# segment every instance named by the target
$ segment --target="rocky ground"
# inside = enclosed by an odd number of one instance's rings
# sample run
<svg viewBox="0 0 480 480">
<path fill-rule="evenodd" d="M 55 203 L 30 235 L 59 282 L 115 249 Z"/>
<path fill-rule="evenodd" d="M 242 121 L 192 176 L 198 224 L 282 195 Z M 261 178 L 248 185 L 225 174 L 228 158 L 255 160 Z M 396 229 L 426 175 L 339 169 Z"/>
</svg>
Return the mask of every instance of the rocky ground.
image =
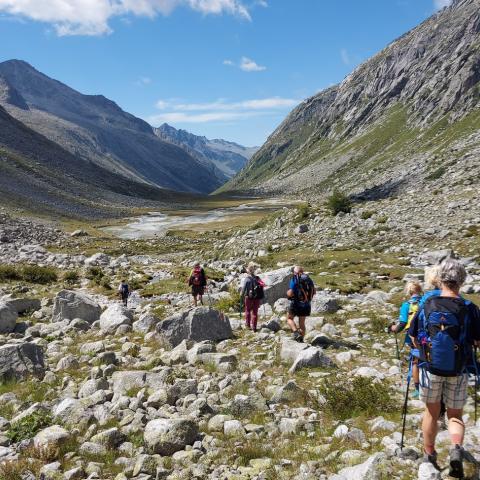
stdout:
<svg viewBox="0 0 480 480">
<path fill-rule="evenodd" d="M 466 185 L 463 192 L 437 209 L 417 201 L 406 204 L 391 199 L 355 205 L 351 213 L 333 217 L 320 205 L 303 205 L 282 210 L 247 229 L 216 230 L 189 240 L 187 232 L 173 232 L 161 239 L 126 242 L 106 237 L 88 227 L 72 236 L 55 227 L 0 216 L 0 394 L 0 480 L 35 479 L 102 479 L 107 480 L 196 479 L 434 479 L 442 477 L 421 463 L 421 402 L 411 399 L 407 419 L 406 447 L 400 452 L 401 414 L 407 369 L 406 360 L 396 358 L 395 339 L 385 333 L 386 326 L 396 317 L 405 279 L 423 277 L 423 268 L 453 254 L 460 256 L 470 274 L 463 292 L 475 301 L 480 290 L 477 226 L 480 222 L 468 199 L 476 193 Z M 319 288 L 304 345 L 294 342 L 286 328 L 284 297 L 292 264 L 303 263 Z M 239 311 L 237 290 L 245 263 L 252 259 L 260 263 L 267 286 L 266 304 L 260 310 L 262 328 L 257 335 L 245 329 Z M 192 310 L 184 282 L 195 258 L 204 262 L 211 281 L 205 307 Z M 465 411 L 468 451 L 480 461 L 480 423 L 474 424 L 473 390 Z M 135 291 L 126 310 L 114 295 L 120 279 L 126 278 Z M 448 439 L 444 430 L 440 434 L 440 464 L 447 464 Z M 468 479 L 479 478 L 477 465 L 468 463 Z"/>
</svg>

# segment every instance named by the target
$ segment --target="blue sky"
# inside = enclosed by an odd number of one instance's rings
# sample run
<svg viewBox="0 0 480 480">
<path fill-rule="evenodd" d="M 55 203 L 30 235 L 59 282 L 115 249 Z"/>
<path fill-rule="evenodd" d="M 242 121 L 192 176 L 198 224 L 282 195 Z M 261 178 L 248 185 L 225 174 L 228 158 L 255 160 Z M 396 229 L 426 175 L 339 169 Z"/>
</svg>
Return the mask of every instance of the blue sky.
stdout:
<svg viewBox="0 0 480 480">
<path fill-rule="evenodd" d="M 343 79 L 354 67 L 380 50 L 390 42 L 448 4 L 448 0 L 78 0 L 0 0 L 0 61 L 16 58 L 25 60 L 41 71 L 87 94 L 102 94 L 115 101 L 124 109 L 158 126 L 164 121 L 197 134 L 237 141 L 248 146 L 261 144 L 299 101 Z"/>
</svg>

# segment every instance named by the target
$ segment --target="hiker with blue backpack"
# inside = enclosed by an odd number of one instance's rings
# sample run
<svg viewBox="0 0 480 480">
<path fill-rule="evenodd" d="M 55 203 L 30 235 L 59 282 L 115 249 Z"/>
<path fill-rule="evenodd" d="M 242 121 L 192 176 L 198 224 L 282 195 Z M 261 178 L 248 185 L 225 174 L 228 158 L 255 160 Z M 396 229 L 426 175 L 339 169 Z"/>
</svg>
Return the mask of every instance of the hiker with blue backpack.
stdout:
<svg viewBox="0 0 480 480">
<path fill-rule="evenodd" d="M 129 286 L 125 280 L 122 280 L 120 284 L 118 289 L 118 293 L 124 306 L 127 307 L 128 305 L 128 299 L 131 293 L 130 290 Z"/>
<path fill-rule="evenodd" d="M 463 445 L 465 426 L 462 419 L 463 409 L 466 403 L 469 373 L 474 373 L 476 386 L 478 379 L 478 366 L 476 358 L 476 349 L 480 344 L 480 312 L 477 306 L 460 296 L 460 289 L 466 279 L 467 273 L 462 263 L 452 258 L 442 262 L 439 273 L 441 285 L 440 295 L 433 295 L 427 298 L 420 313 L 413 320 L 409 329 L 409 334 L 415 347 L 418 349 L 420 374 L 421 398 L 426 405 L 422 426 L 425 457 L 425 461 L 431 463 L 439 470 L 435 445 L 442 397 L 447 409 L 448 427 L 451 441 L 450 458 L 450 475 L 454 478 L 463 478 Z"/>
<path fill-rule="evenodd" d="M 241 295 L 245 310 L 245 319 L 246 327 L 254 332 L 257 332 L 258 313 L 261 303 L 264 298 L 264 290 L 265 284 L 256 273 L 257 266 L 253 263 L 250 263 L 247 268 L 247 276 L 244 282 Z"/>
<path fill-rule="evenodd" d="M 405 293 L 408 299 L 401 305 L 398 323 L 391 326 L 390 331 L 396 335 L 402 331 L 406 332 L 404 344 L 406 346 L 411 350 L 413 346 L 411 338 L 408 334 L 408 330 L 413 320 L 419 309 L 419 304 L 422 297 L 422 285 L 417 281 L 408 281 L 405 287 Z M 420 385 L 418 363 L 415 359 L 412 366 L 412 372 L 415 388 L 411 398 L 418 399 L 420 394 L 419 389 Z M 397 356 L 399 357 L 401 353 L 397 352 Z"/>
<path fill-rule="evenodd" d="M 310 277 L 306 274 L 301 266 L 295 266 L 287 295 L 288 299 L 290 300 L 288 312 L 287 321 L 293 333 L 293 337 L 295 341 L 302 343 L 306 332 L 305 325 L 306 317 L 311 315 L 311 302 L 316 292 L 314 284 Z M 298 327 L 295 322 L 295 317 L 298 317 Z"/>
</svg>

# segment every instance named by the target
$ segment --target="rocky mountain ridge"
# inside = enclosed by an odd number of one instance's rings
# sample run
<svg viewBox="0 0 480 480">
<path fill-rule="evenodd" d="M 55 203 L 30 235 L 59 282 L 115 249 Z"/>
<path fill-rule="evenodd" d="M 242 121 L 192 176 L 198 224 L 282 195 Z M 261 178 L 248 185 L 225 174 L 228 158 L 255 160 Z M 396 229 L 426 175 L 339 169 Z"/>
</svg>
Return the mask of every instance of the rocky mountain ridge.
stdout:
<svg viewBox="0 0 480 480">
<path fill-rule="evenodd" d="M 451 6 L 434 15 L 419 26 L 396 40 L 374 57 L 358 67 L 339 85 L 332 87 L 305 101 L 296 108 L 270 137 L 241 173 L 222 189 L 239 191 L 251 189 L 267 193 L 304 191 L 311 195 L 321 196 L 334 187 L 342 187 L 354 194 L 396 181 L 399 177 L 408 178 L 411 183 L 422 181 L 436 169 L 469 156 L 478 146 L 480 83 L 480 0 L 455 0 Z M 419 177 L 416 167 L 423 173 Z"/>
<path fill-rule="evenodd" d="M 208 165 L 213 164 L 220 178 L 226 181 L 240 171 L 255 153 L 259 147 L 245 147 L 233 142 L 220 139 L 215 139 L 211 140 L 203 136 L 197 136 L 185 130 L 175 128 L 165 123 L 158 128 L 154 129 L 156 135 L 166 141 L 181 147 L 204 164 Z"/>
<path fill-rule="evenodd" d="M 96 164 L 128 179 L 158 187 L 187 192 L 210 193 L 222 184 L 212 171 L 197 161 L 182 149 L 158 138 L 149 124 L 125 112 L 112 101 L 101 95 L 84 95 L 63 84 L 44 75 L 25 62 L 16 60 L 0 63 L 0 105 L 15 118 L 76 156 Z"/>
</svg>

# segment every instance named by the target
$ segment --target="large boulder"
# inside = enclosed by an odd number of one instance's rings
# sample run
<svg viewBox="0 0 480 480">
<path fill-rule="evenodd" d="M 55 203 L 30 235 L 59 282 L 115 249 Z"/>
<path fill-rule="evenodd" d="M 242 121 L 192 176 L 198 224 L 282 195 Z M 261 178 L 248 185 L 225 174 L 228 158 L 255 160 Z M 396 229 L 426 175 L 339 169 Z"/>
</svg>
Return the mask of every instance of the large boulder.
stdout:
<svg viewBox="0 0 480 480">
<path fill-rule="evenodd" d="M 334 362 L 326 355 L 322 349 L 314 347 L 309 347 L 304 350 L 302 350 L 295 360 L 289 371 L 292 374 L 299 370 L 303 368 L 328 367 L 335 367 Z"/>
<path fill-rule="evenodd" d="M 18 315 L 15 309 L 4 302 L 0 302 L 0 333 L 11 333 L 15 328 Z"/>
<path fill-rule="evenodd" d="M 39 299 L 21 298 L 13 298 L 10 296 L 4 296 L 0 301 L 3 302 L 15 310 L 19 315 L 24 314 L 27 312 L 33 312 L 39 310 L 41 307 L 41 302 Z"/>
<path fill-rule="evenodd" d="M 38 377 L 43 377 L 45 369 L 43 352 L 42 348 L 35 344 L 26 342 L 15 344 L 8 344 L 0 347 L 0 381 L 13 380 L 18 380 L 26 378 L 30 373 Z"/>
<path fill-rule="evenodd" d="M 428 251 L 422 254 L 418 258 L 418 263 L 425 265 L 434 265 L 439 264 L 445 260 L 449 258 L 454 258 L 454 252 L 449 249 L 443 249 L 445 250 Z"/>
<path fill-rule="evenodd" d="M 106 333 L 111 334 L 115 333 L 118 327 L 122 325 L 132 325 L 133 321 L 133 313 L 129 309 L 118 303 L 109 306 L 100 316 L 100 329 Z"/>
<path fill-rule="evenodd" d="M 172 455 L 176 452 L 184 449 L 188 445 L 192 445 L 195 441 L 198 435 L 198 427 L 196 423 L 191 420 L 178 418 L 179 419 L 158 419 L 148 422 L 144 431 L 144 437 L 145 445 L 150 453 L 159 454 L 163 456 L 168 456 Z"/>
<path fill-rule="evenodd" d="M 101 314 L 101 307 L 93 300 L 85 294 L 67 290 L 63 290 L 55 297 L 52 322 L 58 322 L 67 319 L 71 320 L 79 318 L 91 324 L 98 320 Z"/>
<path fill-rule="evenodd" d="M 292 267 L 287 267 L 270 272 L 266 272 L 260 275 L 261 278 L 265 284 L 265 302 L 273 306 L 278 299 L 286 297 L 286 295 L 292 275 Z"/>
<path fill-rule="evenodd" d="M 340 307 L 339 303 L 335 298 L 324 295 L 316 295 L 312 300 L 311 307 L 312 305 L 312 312 L 311 310 L 312 315 L 323 313 L 334 313 L 338 311 Z"/>
<path fill-rule="evenodd" d="M 155 330 L 155 327 L 159 322 L 161 320 L 151 313 L 147 313 L 140 316 L 139 320 L 133 323 L 133 331 L 146 334 L 147 333 Z"/>
<path fill-rule="evenodd" d="M 44 429 L 37 433 L 33 440 L 35 448 L 42 450 L 51 449 L 57 449 L 63 444 L 67 442 L 71 437 L 70 433 L 64 428 L 58 425 L 54 425 Z"/>
<path fill-rule="evenodd" d="M 214 309 L 207 307 L 199 307 L 176 314 L 164 320 L 157 325 L 156 330 L 160 334 L 174 347 L 178 345 L 184 340 L 190 340 L 194 342 L 199 342 L 207 340 L 214 341 L 220 341 L 232 338 L 233 334 L 229 320 L 224 314 Z"/>
</svg>

